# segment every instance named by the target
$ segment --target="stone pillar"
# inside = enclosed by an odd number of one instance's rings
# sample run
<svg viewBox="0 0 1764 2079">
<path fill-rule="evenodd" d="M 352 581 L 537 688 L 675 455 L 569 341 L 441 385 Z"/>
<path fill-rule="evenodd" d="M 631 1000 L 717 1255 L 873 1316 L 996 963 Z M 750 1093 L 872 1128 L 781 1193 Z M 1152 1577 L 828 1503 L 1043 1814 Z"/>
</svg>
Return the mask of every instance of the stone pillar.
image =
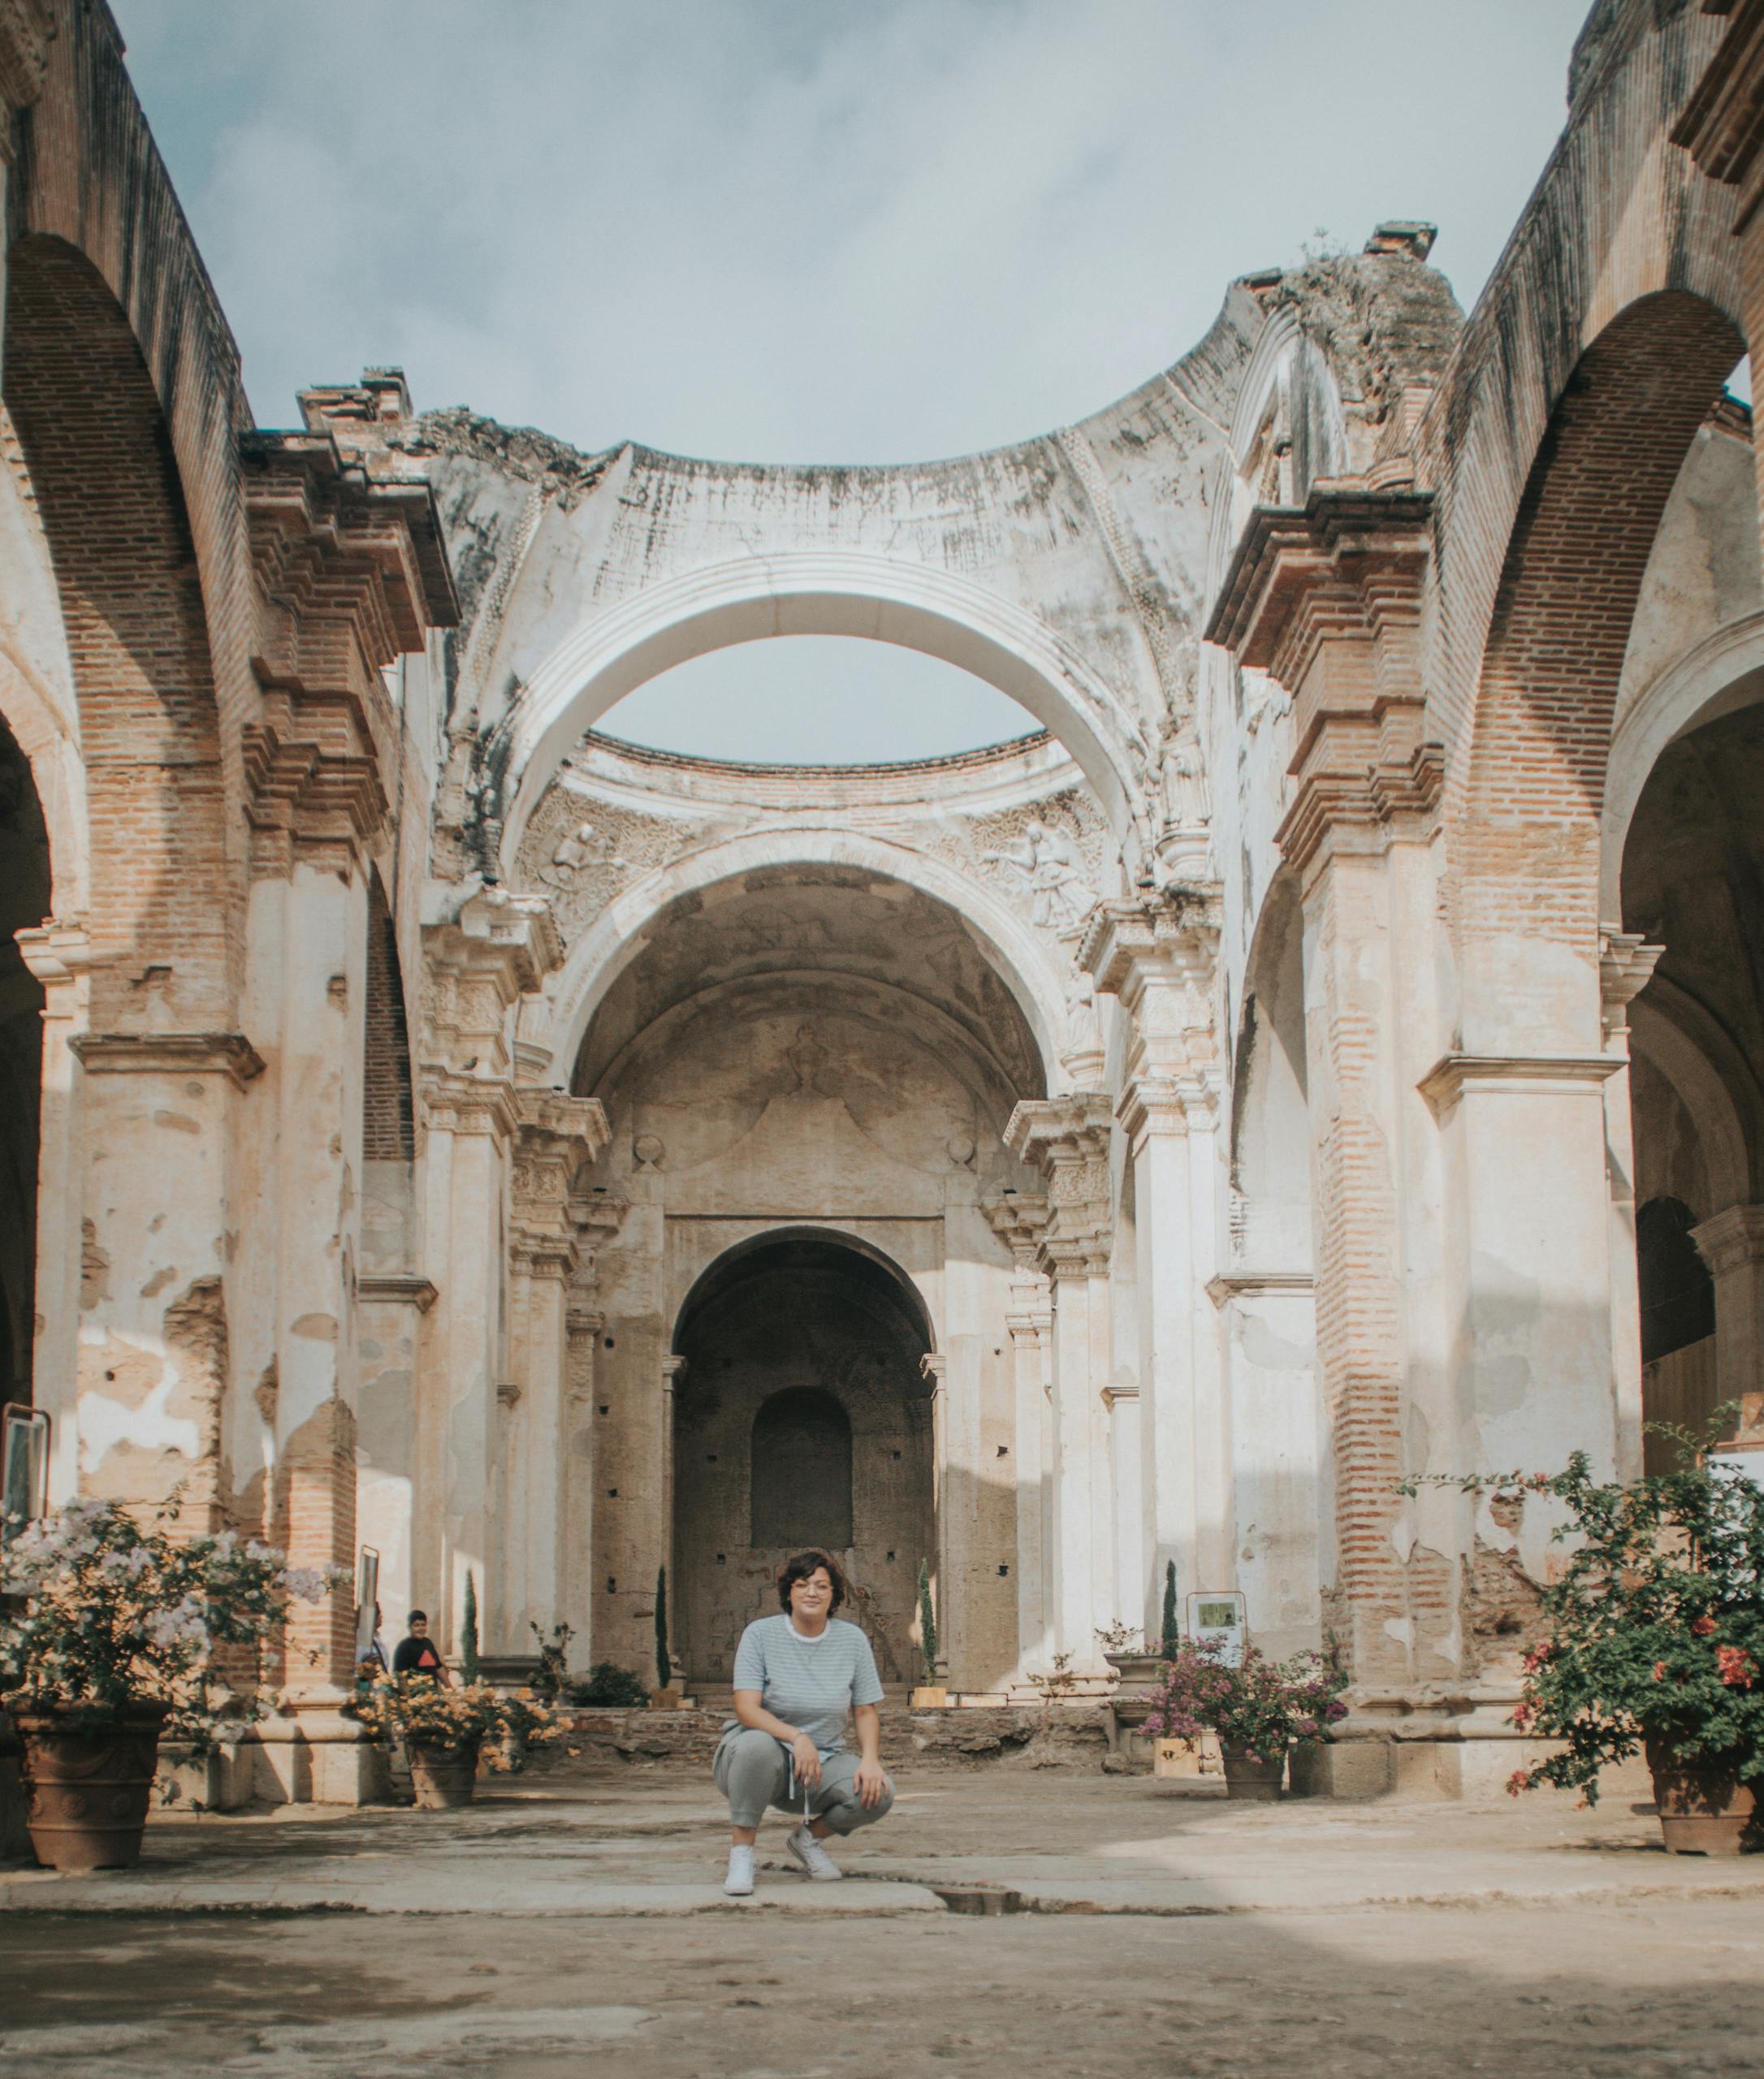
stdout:
<svg viewBox="0 0 1764 2079">
<path fill-rule="evenodd" d="M 1121 1614 L 1129 1621 L 1154 1624 L 1160 1614 L 1165 1562 L 1174 1558 L 1180 1581 L 1195 1589 L 1236 1584 L 1226 1383 L 1217 1327 L 1204 1295 L 1217 1268 L 1217 1047 L 1212 1001 L 1219 924 L 1217 894 L 1208 888 L 1182 888 L 1143 902 L 1104 903 L 1092 920 L 1078 956 L 1101 993 L 1115 995 L 1127 1017 L 1125 1084 L 1117 1109 L 1133 1165 L 1141 1300 L 1139 1420 L 1144 1458 L 1138 1585 Z"/>
<path fill-rule="evenodd" d="M 250 1302 L 239 1331 L 257 1414 L 272 1447 L 264 1515 L 295 1564 L 333 1567 L 354 1576 L 357 1549 L 358 1329 L 370 854 L 388 816 L 384 774 L 396 764 L 399 728 L 382 674 L 400 655 L 424 649 L 429 630 L 457 618 L 432 505 L 369 469 L 348 469 L 329 439 L 262 433 L 245 440 L 241 472 L 257 595 L 252 659 L 261 698 L 242 738 L 251 836 L 245 1004 L 269 1061 L 244 1157 L 257 1212 L 241 1241 L 241 1271 Z M 337 1712 L 352 1685 L 355 1626 L 352 1595 L 342 1588 L 317 1609 L 296 1605 L 280 1673 L 283 1716 L 264 1728 L 260 1790 L 352 1802 L 374 1786 L 376 1758 Z"/>
<path fill-rule="evenodd" d="M 1137 1385 L 1117 1381 L 1104 1389 L 1103 1399 L 1108 1411 L 1111 1480 L 1110 1511 L 1114 1543 L 1113 1602 L 1118 1620 L 1144 1631 L 1146 1596 L 1143 1545 L 1141 1394 Z"/>
<path fill-rule="evenodd" d="M 1749 1204 L 1729 1207 L 1693 1230 L 1693 1238 L 1714 1282 L 1718 1402 L 1745 1401 L 1764 1390 L 1764 1205 Z"/>
<path fill-rule="evenodd" d="M 1070 1655 L 1074 1672 L 1096 1672 L 1103 1667 L 1096 1632 L 1113 1621 L 1113 1542 L 1109 1519 L 1110 1480 L 1107 1411 L 1101 1394 L 1111 1372 L 1108 1272 L 1111 1235 L 1109 1154 L 1112 1109 L 1105 1093 L 1092 1091 L 1055 1099 L 1020 1101 L 1006 1125 L 1005 1139 L 1012 1153 L 1048 1178 L 1048 1218 L 1038 1255 L 1053 1283 L 1052 1364 L 1053 1426 L 1053 1569 L 1048 1587 L 1055 1651 Z"/>
<path fill-rule="evenodd" d="M 1018 1656 L 1014 1679 L 1020 1683 L 1031 1670 L 1045 1671 L 1053 1651 L 1048 1589 L 1050 1576 L 1051 1463 L 1049 1408 L 1053 1311 L 1048 1280 L 1036 1262 L 1040 1243 L 1049 1216 L 1044 1196 L 1006 1190 L 986 1201 L 984 1209 L 995 1233 L 1010 1251 L 1014 1265 L 1006 1322 L 1013 1347 L 1015 1422 L 1013 1448 L 1016 1457 L 1016 1553 Z"/>
<path fill-rule="evenodd" d="M 679 1575 L 677 1556 L 678 1542 L 676 1518 L 676 1398 L 679 1381 L 688 1367 L 685 1358 L 670 1353 L 661 1362 L 660 1464 L 658 1491 L 660 1498 L 661 1536 L 658 1549 L 668 1567 L 670 1580 L 677 1584 Z M 682 1601 L 677 1593 L 673 1599 L 674 1610 L 683 1610 Z"/>
<path fill-rule="evenodd" d="M 573 1291 L 565 1316 L 569 1388 L 564 1603 L 561 1615 L 575 1635 L 571 1647 L 572 1664 L 588 1665 L 602 1656 L 594 1652 L 594 1484 L 598 1457 L 596 1447 L 595 1351 L 606 1317 L 579 1289 Z"/>
<path fill-rule="evenodd" d="M 425 1277 L 399 1271 L 363 1276 L 357 1282 L 358 1343 L 362 1357 L 363 1390 L 357 1469 L 357 1537 L 361 1545 L 374 1547 L 378 1554 L 379 1598 L 389 1632 L 400 1628 L 413 1602 L 412 1565 L 415 1454 L 417 1448 L 417 1382 L 422 1367 L 423 1324 L 438 1295 L 435 1286 Z"/>
<path fill-rule="evenodd" d="M 80 1487 L 80 1434 L 76 1388 L 83 1260 L 84 1075 L 75 1044 L 88 1030 L 90 944 L 84 926 L 52 920 L 15 935 L 25 964 L 44 990 L 37 1230 L 37 1324 L 33 1359 L 34 1401 L 51 1416 L 50 1499 L 56 1506 L 74 1498 Z"/>
<path fill-rule="evenodd" d="M 421 1085 L 426 1130 L 422 1169 L 430 1272 L 439 1292 L 418 1392 L 419 1439 L 414 1593 L 430 1606 L 446 1651 L 457 1650 L 467 1573 L 475 1575 L 480 1610 L 497 1606 L 487 1575 L 496 1556 L 491 1485 L 496 1463 L 497 1382 L 504 1377 L 499 1330 L 508 1224 L 508 1158 L 521 1113 L 511 1077 L 510 1028 L 513 1004 L 560 962 L 561 946 L 543 898 L 492 887 L 472 894 L 452 918 L 426 925 Z"/>
<path fill-rule="evenodd" d="M 1646 984 L 1665 949 L 1606 923 L 1601 927 L 1601 1003 L 1605 1051 L 1615 1065 L 1604 1085 L 1605 1132 L 1610 1179 L 1609 1245 L 1611 1344 L 1617 1421 L 1617 1464 L 1625 1477 L 1642 1472 L 1644 1413 L 1636 1246 L 1633 1134 L 1628 1006 Z"/>
<path fill-rule="evenodd" d="M 609 1130 L 599 1101 L 547 1090 L 518 1089 L 515 1094 L 517 1113 L 510 1213 L 508 1381 L 519 1390 L 503 1416 L 499 1455 L 504 1472 L 504 1507 L 495 1631 L 486 1641 L 497 1654 L 526 1658 L 538 1650 L 532 1627 L 545 1640 L 564 1618 L 568 1513 L 569 1390 L 567 1315 L 569 1289 L 580 1260 L 570 1195 L 577 1173 L 605 1148 Z"/>
</svg>

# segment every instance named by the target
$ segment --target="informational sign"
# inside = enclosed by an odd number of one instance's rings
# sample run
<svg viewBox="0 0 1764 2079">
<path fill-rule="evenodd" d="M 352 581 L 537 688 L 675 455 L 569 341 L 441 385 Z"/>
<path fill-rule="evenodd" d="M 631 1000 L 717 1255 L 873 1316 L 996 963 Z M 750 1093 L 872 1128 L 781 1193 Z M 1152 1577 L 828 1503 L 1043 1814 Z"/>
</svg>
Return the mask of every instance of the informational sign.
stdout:
<svg viewBox="0 0 1764 2079">
<path fill-rule="evenodd" d="M 1241 1663 L 1247 1639 L 1247 1611 L 1244 1597 L 1238 1591 L 1191 1593 L 1187 1598 L 1187 1635 L 1198 1644 L 1212 1644 L 1226 1665 L 1234 1666 Z"/>
<path fill-rule="evenodd" d="M 376 1623 L 379 1554 L 375 1548 L 361 1547 L 359 1561 L 356 1641 L 354 1656 L 357 1665 L 374 1657 Z"/>
<path fill-rule="evenodd" d="M 28 1521 L 46 1513 L 50 1418 L 45 1412 L 9 1405 L 4 1411 L 3 1429 L 0 1429 L 0 1541 L 5 1541 Z"/>
</svg>

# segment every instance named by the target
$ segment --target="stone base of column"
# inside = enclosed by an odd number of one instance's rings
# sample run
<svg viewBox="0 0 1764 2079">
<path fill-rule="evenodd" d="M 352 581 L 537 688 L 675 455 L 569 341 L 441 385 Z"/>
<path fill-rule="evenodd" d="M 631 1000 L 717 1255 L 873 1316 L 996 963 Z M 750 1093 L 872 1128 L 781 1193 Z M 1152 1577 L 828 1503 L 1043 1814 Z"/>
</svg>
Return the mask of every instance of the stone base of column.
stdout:
<svg viewBox="0 0 1764 2079">
<path fill-rule="evenodd" d="M 253 1729 L 245 1752 L 252 1757 L 253 1796 L 266 1804 L 309 1803 L 355 1805 L 385 1801 L 390 1794 L 390 1757 L 386 1750 L 367 1740 L 361 1726 L 341 1715 L 341 1696 L 292 1701 L 282 1713 L 267 1718 Z"/>
<path fill-rule="evenodd" d="M 246 1744 L 225 1745 L 206 1756 L 195 1757 L 174 1745 L 162 1746 L 149 1820 L 162 1813 L 178 1817 L 198 1808 L 213 1811 L 236 1810 L 252 1802 L 256 1796 L 255 1748 Z"/>
</svg>

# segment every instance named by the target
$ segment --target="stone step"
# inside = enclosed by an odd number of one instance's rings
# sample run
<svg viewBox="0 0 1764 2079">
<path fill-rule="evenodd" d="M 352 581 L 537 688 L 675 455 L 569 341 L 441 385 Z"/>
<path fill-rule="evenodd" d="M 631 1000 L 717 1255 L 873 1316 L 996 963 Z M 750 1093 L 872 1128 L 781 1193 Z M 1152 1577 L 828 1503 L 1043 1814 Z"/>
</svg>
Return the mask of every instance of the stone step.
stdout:
<svg viewBox="0 0 1764 2079">
<path fill-rule="evenodd" d="M 1109 1713 L 1105 1705 L 1067 1705 L 1049 1712 L 1037 1707 L 949 1708 L 915 1711 L 885 1701 L 880 1714 L 884 1757 L 955 1761 L 997 1760 L 1034 1751 L 1038 1757 L 1099 1765 L 1108 1748 Z M 706 1707 L 701 1696 L 693 1709 L 607 1709 L 580 1707 L 564 1712 L 567 1746 L 594 1759 L 685 1767 L 707 1766 L 729 1713 Z"/>
</svg>

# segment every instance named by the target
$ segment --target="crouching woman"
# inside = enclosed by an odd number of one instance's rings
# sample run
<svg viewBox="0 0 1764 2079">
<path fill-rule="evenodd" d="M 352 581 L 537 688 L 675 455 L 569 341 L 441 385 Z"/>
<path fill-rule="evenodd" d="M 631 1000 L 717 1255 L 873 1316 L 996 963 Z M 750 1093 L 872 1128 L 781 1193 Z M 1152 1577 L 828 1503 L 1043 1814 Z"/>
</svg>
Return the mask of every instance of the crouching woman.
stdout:
<svg viewBox="0 0 1764 2079">
<path fill-rule="evenodd" d="M 739 1641 L 733 1674 L 735 1717 L 726 1723 L 714 1761 L 714 1780 L 729 1801 L 732 1838 L 725 1892 L 744 1896 L 754 1890 L 754 1847 L 760 1820 L 768 1807 L 799 1817 L 785 1845 L 811 1878 L 835 1881 L 844 1874 L 823 1845 L 831 1835 L 844 1835 L 884 1818 L 893 1803 L 893 1788 L 880 1763 L 880 1704 L 884 1693 L 868 1639 L 858 1626 L 834 1618 L 847 1589 L 838 1565 L 823 1550 L 807 1550 L 790 1558 L 778 1577 L 780 1613 L 748 1624 Z M 854 1718 L 858 1753 L 854 1756 L 844 1744 L 847 1718 Z"/>
</svg>

